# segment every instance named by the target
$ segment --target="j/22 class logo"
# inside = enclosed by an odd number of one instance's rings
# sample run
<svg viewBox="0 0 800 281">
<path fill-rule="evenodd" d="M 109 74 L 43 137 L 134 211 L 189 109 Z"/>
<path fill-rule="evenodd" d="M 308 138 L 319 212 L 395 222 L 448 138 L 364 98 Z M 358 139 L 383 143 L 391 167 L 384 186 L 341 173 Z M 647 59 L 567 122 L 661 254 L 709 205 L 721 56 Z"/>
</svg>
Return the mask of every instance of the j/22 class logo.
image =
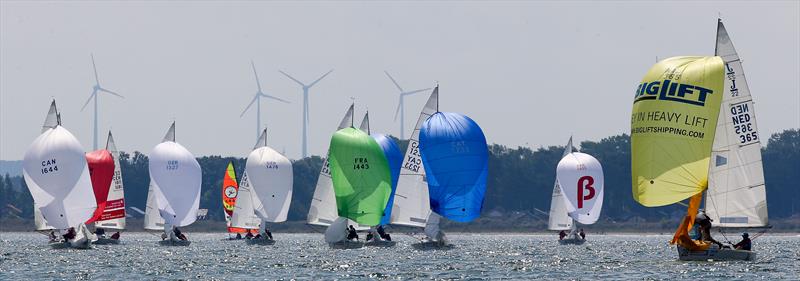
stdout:
<svg viewBox="0 0 800 281">
<path fill-rule="evenodd" d="M 672 82 L 672 80 L 666 79 L 660 81 L 645 82 L 638 85 L 636 92 L 634 103 L 645 100 L 660 100 L 680 102 L 700 106 L 704 106 L 708 96 L 714 93 L 713 90 L 688 84 L 683 84 Z"/>
</svg>

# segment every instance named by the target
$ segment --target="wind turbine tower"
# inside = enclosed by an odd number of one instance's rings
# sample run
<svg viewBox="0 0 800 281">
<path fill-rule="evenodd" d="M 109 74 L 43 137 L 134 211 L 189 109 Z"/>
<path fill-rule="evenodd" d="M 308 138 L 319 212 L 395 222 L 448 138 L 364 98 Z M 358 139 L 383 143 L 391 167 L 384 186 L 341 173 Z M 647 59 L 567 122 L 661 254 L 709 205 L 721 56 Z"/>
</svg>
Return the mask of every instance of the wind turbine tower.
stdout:
<svg viewBox="0 0 800 281">
<path fill-rule="evenodd" d="M 274 96 L 268 95 L 263 93 L 261 87 L 260 83 L 255 66 L 253 61 L 251 61 L 251 65 L 253 69 L 254 74 L 257 86 L 257 91 L 255 95 L 251 101 L 241 114 L 240 119 L 255 102 L 256 106 L 256 139 L 258 139 L 260 135 L 262 129 L 261 124 L 261 110 L 260 101 L 261 97 L 269 98 L 285 103 L 291 103 L 287 101 Z"/>
<path fill-rule="evenodd" d="M 302 123 L 303 128 L 302 137 L 302 157 L 304 158 L 308 156 L 307 149 L 307 129 L 309 121 L 309 113 L 308 111 L 309 105 L 308 101 L 309 89 L 332 72 L 334 70 L 332 69 L 311 83 L 309 84 L 305 84 L 297 79 L 296 79 L 285 72 L 280 70 L 278 71 L 301 86 L 303 90 L 303 119 Z"/>
<path fill-rule="evenodd" d="M 116 96 L 124 99 L 124 97 L 116 93 L 102 87 L 100 84 L 93 54 L 91 54 L 92 63 L 94 71 L 94 75 L 96 80 L 96 84 L 93 87 L 92 93 L 85 103 L 81 109 L 83 111 L 90 101 L 94 100 L 94 117 L 93 140 L 93 150 L 98 150 L 98 93 L 102 92 Z"/>
<path fill-rule="evenodd" d="M 399 113 L 400 119 L 400 140 L 405 139 L 404 134 L 405 130 L 404 127 L 404 97 L 418 93 L 430 90 L 432 88 L 428 88 L 410 91 L 405 91 L 387 71 L 383 71 L 387 76 L 393 83 L 399 91 L 399 100 L 397 108 L 395 113 L 394 120 L 397 120 Z"/>
</svg>

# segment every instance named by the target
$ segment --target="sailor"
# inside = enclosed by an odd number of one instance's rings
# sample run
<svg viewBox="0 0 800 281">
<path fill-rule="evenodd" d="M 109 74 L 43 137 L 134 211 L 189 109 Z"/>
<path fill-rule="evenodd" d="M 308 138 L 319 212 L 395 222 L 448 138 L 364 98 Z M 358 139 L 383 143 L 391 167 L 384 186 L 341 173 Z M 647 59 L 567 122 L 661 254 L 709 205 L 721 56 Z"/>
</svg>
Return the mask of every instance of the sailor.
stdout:
<svg viewBox="0 0 800 281">
<path fill-rule="evenodd" d="M 103 238 L 105 238 L 105 230 L 102 228 L 96 228 L 95 233 L 98 237 Z"/>
<path fill-rule="evenodd" d="M 49 234 L 50 243 L 51 242 L 56 242 L 58 239 L 55 233 L 55 230 L 51 230 Z"/>
<path fill-rule="evenodd" d="M 579 235 L 581 236 L 581 239 L 585 240 L 586 235 L 583 229 L 580 229 Z"/>
<path fill-rule="evenodd" d="M 386 234 L 385 230 L 382 225 L 378 225 L 376 230 L 378 234 L 382 239 L 387 241 L 391 241 L 391 237 L 387 232 Z"/>
<path fill-rule="evenodd" d="M 347 239 L 350 240 L 354 240 L 352 239 L 359 240 L 358 234 L 357 233 L 355 229 L 352 225 L 350 225 L 348 231 Z"/>
<path fill-rule="evenodd" d="M 273 240 L 273 237 L 270 230 L 267 228 L 265 228 L 264 233 L 264 237 L 270 240 Z"/>
<path fill-rule="evenodd" d="M 742 234 L 742 240 L 736 244 L 734 245 L 733 245 L 735 249 L 740 250 L 744 250 L 751 251 L 752 243 L 749 237 L 749 234 L 745 232 L 745 233 Z"/>
<path fill-rule="evenodd" d="M 250 239 L 254 238 L 253 234 L 251 233 L 253 232 L 248 231 L 246 235 L 245 234 L 245 239 Z"/>
<path fill-rule="evenodd" d="M 120 233 L 119 231 L 115 232 L 110 238 L 116 240 L 118 240 L 119 239 L 121 234 Z"/>
<path fill-rule="evenodd" d="M 561 230 L 559 233 L 559 240 L 563 240 L 567 235 L 567 234 L 565 230 Z"/>
<path fill-rule="evenodd" d="M 180 228 L 175 227 L 173 231 L 176 237 L 181 240 L 188 240 L 186 236 L 178 229 Z"/>
<path fill-rule="evenodd" d="M 70 227 L 67 231 L 67 233 L 63 235 L 64 241 L 70 241 L 76 237 L 76 232 L 74 228 L 75 227 Z"/>
<path fill-rule="evenodd" d="M 241 233 L 237 233 L 236 236 L 235 240 L 236 239 L 242 239 Z"/>
<path fill-rule="evenodd" d="M 373 233 L 371 232 L 373 231 L 371 231 L 367 233 L 365 240 L 367 241 L 371 241 L 374 237 Z"/>
<path fill-rule="evenodd" d="M 706 215 L 704 210 L 701 209 L 695 219 L 695 223 L 699 226 L 701 237 L 701 241 L 705 241 L 717 244 L 719 248 L 723 248 L 723 244 L 717 241 L 712 238 L 710 233 L 712 225 L 711 222 L 713 221 Z"/>
</svg>

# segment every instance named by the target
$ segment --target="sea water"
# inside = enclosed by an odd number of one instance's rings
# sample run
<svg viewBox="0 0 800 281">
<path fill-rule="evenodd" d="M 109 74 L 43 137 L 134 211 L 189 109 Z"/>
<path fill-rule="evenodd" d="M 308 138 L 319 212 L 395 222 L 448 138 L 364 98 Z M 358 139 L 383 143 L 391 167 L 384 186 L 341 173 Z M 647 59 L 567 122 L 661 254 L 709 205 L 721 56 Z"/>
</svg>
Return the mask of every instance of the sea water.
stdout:
<svg viewBox="0 0 800 281">
<path fill-rule="evenodd" d="M 413 236 L 396 233 L 392 235 L 398 245 L 389 248 L 331 249 L 324 242 L 321 234 L 274 234 L 277 241 L 274 245 L 248 245 L 242 240 L 227 241 L 227 233 L 188 233 L 192 243 L 189 247 L 160 246 L 157 242 L 161 239 L 150 233 L 124 233 L 120 245 L 96 245 L 90 250 L 64 249 L 50 249 L 45 236 L 35 233 L 0 233 L 0 280 L 78 280 L 101 279 L 106 280 L 215 279 L 238 280 L 311 279 L 357 279 L 518 280 L 542 279 L 557 280 L 777 280 L 781 279 L 800 280 L 800 237 L 793 235 L 766 235 L 753 240 L 758 256 L 757 261 L 715 262 L 686 262 L 677 260 L 676 248 L 668 244 L 669 235 L 589 235 L 584 245 L 558 245 L 556 235 L 492 234 L 451 234 L 447 237 L 455 247 L 445 250 L 419 250 L 411 245 L 419 241 Z M 728 235 L 733 240 L 737 235 Z"/>
</svg>

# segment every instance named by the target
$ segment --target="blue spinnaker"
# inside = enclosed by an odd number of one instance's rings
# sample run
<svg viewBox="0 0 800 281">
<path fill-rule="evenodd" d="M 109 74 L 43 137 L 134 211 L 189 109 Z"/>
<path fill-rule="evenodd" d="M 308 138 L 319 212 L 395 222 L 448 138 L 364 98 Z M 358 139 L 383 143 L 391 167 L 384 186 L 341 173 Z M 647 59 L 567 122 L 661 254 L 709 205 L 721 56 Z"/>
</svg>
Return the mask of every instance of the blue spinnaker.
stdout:
<svg viewBox="0 0 800 281">
<path fill-rule="evenodd" d="M 488 150 L 484 134 L 479 126 L 469 117 L 457 113 L 437 112 L 425 121 L 419 134 L 420 150 L 429 188 L 430 206 L 433 211 L 451 220 L 468 223 L 480 215 L 485 195 L 488 170 Z"/>
<path fill-rule="evenodd" d="M 391 212 L 398 179 L 403 158 L 403 155 L 399 148 L 394 140 L 382 134 L 373 134 L 371 135 L 381 147 L 388 162 L 392 180 L 392 190 L 381 220 L 381 225 L 388 225 L 390 222 Z"/>
</svg>

